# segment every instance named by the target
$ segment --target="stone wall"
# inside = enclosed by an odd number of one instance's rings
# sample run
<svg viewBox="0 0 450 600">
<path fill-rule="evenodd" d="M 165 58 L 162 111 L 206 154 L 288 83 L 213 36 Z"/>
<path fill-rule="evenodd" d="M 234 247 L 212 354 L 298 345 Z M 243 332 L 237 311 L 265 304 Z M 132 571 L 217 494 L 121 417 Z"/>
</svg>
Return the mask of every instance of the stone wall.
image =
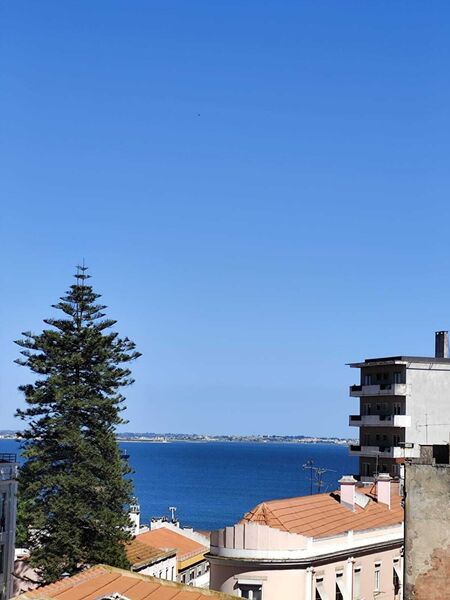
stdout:
<svg viewBox="0 0 450 600">
<path fill-rule="evenodd" d="M 405 503 L 405 557 L 404 600 L 442 600 L 449 597 L 450 567 L 450 465 L 406 464 L 405 483 L 406 494 Z"/>
</svg>

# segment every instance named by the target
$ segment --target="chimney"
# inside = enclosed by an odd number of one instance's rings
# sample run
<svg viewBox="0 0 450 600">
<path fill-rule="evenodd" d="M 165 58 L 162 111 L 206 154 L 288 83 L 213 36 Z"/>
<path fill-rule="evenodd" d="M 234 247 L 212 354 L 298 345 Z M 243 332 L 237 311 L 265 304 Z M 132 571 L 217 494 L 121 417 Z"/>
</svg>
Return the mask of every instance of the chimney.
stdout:
<svg viewBox="0 0 450 600">
<path fill-rule="evenodd" d="M 344 476 L 339 480 L 340 488 L 340 492 L 341 504 L 349 508 L 353 511 L 355 510 L 356 488 L 356 484 L 357 482 L 352 475 L 348 476 Z"/>
<path fill-rule="evenodd" d="M 392 479 L 388 473 L 380 473 L 377 478 L 377 498 L 379 503 L 387 505 L 390 510 L 391 507 L 391 483 Z"/>
<path fill-rule="evenodd" d="M 439 331 L 435 333 L 435 358 L 448 358 L 448 331 Z"/>
</svg>

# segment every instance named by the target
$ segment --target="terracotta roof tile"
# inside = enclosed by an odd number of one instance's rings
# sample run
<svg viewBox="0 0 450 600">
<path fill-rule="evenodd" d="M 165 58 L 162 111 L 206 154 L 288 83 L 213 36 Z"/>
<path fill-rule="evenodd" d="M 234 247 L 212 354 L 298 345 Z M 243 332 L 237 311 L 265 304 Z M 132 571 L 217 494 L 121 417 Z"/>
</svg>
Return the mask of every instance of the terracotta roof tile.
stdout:
<svg viewBox="0 0 450 600">
<path fill-rule="evenodd" d="M 167 581 L 116 568 L 100 565 L 89 569 L 72 577 L 61 580 L 56 583 L 26 593 L 17 597 L 23 600 L 48 600 L 52 599 L 63 600 L 96 600 L 100 597 L 106 596 L 116 592 L 123 595 L 129 600 L 233 600 L 233 596 Z"/>
<path fill-rule="evenodd" d="M 139 535 L 135 538 L 140 542 L 162 550 L 176 549 L 177 553 L 177 560 L 183 560 L 197 553 L 200 555 L 208 552 L 208 548 L 200 543 L 185 536 L 180 533 L 177 533 L 165 527 L 161 527 Z"/>
<path fill-rule="evenodd" d="M 171 550 L 162 550 L 159 548 L 154 547 L 135 538 L 125 546 L 127 558 L 131 566 L 137 568 L 153 564 L 159 560 L 175 555 L 175 549 Z"/>
<path fill-rule="evenodd" d="M 366 494 L 369 500 L 365 508 L 356 505 L 354 512 L 340 504 L 340 492 L 299 497 L 263 502 L 247 513 L 241 522 L 255 522 L 288 532 L 301 534 L 312 537 L 324 537 L 340 534 L 350 530 L 362 530 L 378 528 L 401 523 L 404 519 L 403 510 L 398 490 L 394 488 L 392 495 L 391 510 L 385 505 L 377 502 L 376 496 L 372 492 L 372 488 L 357 488 L 358 493 Z"/>
</svg>

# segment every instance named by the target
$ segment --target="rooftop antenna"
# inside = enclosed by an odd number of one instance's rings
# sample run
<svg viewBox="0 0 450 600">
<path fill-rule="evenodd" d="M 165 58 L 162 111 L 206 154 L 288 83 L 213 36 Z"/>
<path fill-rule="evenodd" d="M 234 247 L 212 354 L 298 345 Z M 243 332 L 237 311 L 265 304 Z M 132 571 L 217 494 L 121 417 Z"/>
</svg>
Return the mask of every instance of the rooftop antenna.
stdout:
<svg viewBox="0 0 450 600">
<path fill-rule="evenodd" d="M 173 506 L 171 506 L 170 505 L 169 510 L 171 513 L 171 522 L 173 523 L 177 523 L 176 516 L 177 507 Z"/>
<path fill-rule="evenodd" d="M 308 460 L 302 467 L 305 471 L 309 469 L 310 489 L 310 495 L 314 494 L 313 493 L 313 478 L 314 462 L 312 459 L 308 459 Z"/>
<path fill-rule="evenodd" d="M 310 493 L 312 496 L 313 490 L 313 485 L 317 487 L 317 493 L 321 493 L 322 489 L 324 485 L 324 475 L 328 472 L 336 472 L 335 470 L 322 467 L 314 466 L 314 462 L 311 458 L 303 465 L 303 469 L 310 471 Z"/>
</svg>

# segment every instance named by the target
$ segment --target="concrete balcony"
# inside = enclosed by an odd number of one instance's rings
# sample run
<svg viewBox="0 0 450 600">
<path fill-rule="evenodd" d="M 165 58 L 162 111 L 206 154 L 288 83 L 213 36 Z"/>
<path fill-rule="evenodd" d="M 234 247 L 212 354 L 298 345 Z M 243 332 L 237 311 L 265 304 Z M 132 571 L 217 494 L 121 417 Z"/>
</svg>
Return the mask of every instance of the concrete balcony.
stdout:
<svg viewBox="0 0 450 600">
<path fill-rule="evenodd" d="M 388 458 L 409 458 L 414 457 L 414 447 L 404 447 L 409 445 L 403 445 L 401 446 L 372 446 L 350 445 L 349 450 L 350 455 L 354 456 Z"/>
<path fill-rule="evenodd" d="M 386 384 L 366 385 L 354 385 L 350 386 L 349 393 L 351 397 L 385 396 L 406 396 L 408 393 L 407 384 L 401 383 L 384 383 Z"/>
<path fill-rule="evenodd" d="M 405 428 L 411 426 L 411 417 L 408 415 L 350 415 L 349 420 L 349 425 L 359 427 L 396 427 Z"/>
</svg>

